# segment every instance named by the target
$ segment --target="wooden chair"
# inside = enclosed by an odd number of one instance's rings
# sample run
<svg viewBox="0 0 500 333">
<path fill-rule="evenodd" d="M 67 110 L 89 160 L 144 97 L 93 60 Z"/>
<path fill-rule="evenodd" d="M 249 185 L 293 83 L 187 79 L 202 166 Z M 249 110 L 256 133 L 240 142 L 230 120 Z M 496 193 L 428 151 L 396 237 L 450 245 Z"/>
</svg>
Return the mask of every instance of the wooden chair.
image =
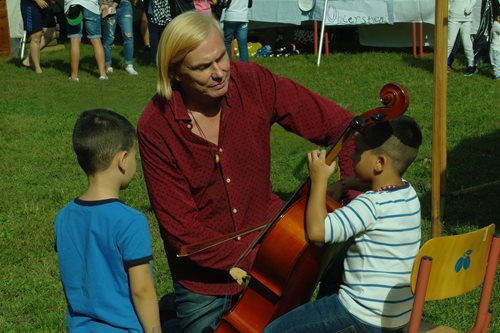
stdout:
<svg viewBox="0 0 500 333">
<path fill-rule="evenodd" d="M 450 327 L 420 323 L 425 301 L 438 300 L 458 296 L 477 288 L 482 284 L 482 292 L 474 326 L 469 332 L 476 332 L 487 333 L 492 315 L 489 306 L 494 284 L 499 257 L 500 247 L 500 239 L 498 234 L 494 235 L 495 231 L 495 224 L 489 226 L 476 231 L 458 235 L 433 238 L 425 243 L 421 248 L 416 258 L 412 272 L 411 284 L 414 295 L 414 303 L 407 333 L 428 332 L 436 333 L 447 332 L 458 332 Z"/>
</svg>

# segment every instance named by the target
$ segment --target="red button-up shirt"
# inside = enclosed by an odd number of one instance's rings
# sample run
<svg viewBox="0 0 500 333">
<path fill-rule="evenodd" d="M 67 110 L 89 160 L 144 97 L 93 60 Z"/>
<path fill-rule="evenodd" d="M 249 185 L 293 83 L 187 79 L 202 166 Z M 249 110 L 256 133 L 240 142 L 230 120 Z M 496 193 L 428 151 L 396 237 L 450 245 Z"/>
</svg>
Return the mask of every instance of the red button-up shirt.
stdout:
<svg viewBox="0 0 500 333">
<path fill-rule="evenodd" d="M 270 178 L 271 155 L 270 138 L 271 126 L 277 122 L 286 129 L 318 144 L 325 145 L 333 143 L 354 116 L 336 104 L 287 79 L 273 74 L 265 68 L 253 63 L 231 63 L 231 74 L 228 91 L 223 100 L 218 146 L 192 133 L 192 123 L 179 91 L 175 90 L 169 100 L 156 96 L 150 101 L 140 118 L 138 126 L 141 159 L 150 200 L 159 224 L 173 278 L 186 288 L 197 293 L 215 295 L 229 295 L 239 293 L 241 289 L 229 276 L 228 271 L 258 233 L 250 234 L 185 258 L 176 257 L 182 245 L 196 243 L 264 223 L 278 212 L 282 204 L 281 199 L 273 193 Z M 344 175 L 352 175 L 352 163 L 349 156 L 353 146 L 349 143 L 340 156 L 340 167 Z M 254 257 L 254 253 L 239 266 L 248 270 Z M 214 162 L 217 154 L 220 163 Z"/>
</svg>

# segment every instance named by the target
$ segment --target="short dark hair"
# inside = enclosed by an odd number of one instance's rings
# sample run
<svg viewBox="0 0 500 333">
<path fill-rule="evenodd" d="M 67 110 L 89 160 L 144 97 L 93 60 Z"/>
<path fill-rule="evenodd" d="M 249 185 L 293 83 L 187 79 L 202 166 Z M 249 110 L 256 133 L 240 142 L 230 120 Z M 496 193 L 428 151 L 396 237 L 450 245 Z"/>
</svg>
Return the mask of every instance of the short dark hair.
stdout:
<svg viewBox="0 0 500 333">
<path fill-rule="evenodd" d="M 123 116 L 113 111 L 105 109 L 94 109 L 82 112 L 75 125 L 73 132 L 73 148 L 77 156 L 79 164 L 87 175 L 92 175 L 109 167 L 116 153 L 123 151 L 130 151 L 132 148 L 136 139 L 136 132 L 132 124 Z"/>
<path fill-rule="evenodd" d="M 386 121 L 377 123 L 369 127 L 363 134 L 365 143 L 372 149 L 378 152 L 386 153 L 393 161 L 395 169 L 402 175 L 416 158 L 420 146 L 422 142 L 422 134 L 419 126 L 415 120 L 405 115 Z"/>
</svg>

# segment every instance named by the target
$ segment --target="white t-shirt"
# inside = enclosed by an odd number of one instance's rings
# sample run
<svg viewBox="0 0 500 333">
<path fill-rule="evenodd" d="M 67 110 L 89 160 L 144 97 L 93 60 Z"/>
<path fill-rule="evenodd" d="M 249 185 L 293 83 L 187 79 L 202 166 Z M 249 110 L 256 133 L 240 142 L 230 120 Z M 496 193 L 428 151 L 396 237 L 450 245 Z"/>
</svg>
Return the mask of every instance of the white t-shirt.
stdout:
<svg viewBox="0 0 500 333">
<path fill-rule="evenodd" d="M 421 238 L 420 204 L 416 193 L 411 185 L 406 182 L 405 186 L 379 191 L 369 191 L 358 196 L 347 205 L 328 214 L 325 220 L 325 242 L 330 243 L 343 242 L 353 237 L 355 242 L 348 249 L 344 263 L 344 273 L 339 292 L 339 298 L 348 311 L 358 319 L 373 326 L 388 328 L 400 328 L 408 323 L 413 303 L 413 297 L 410 287 L 410 282 L 412 267 L 420 246 Z"/>
</svg>

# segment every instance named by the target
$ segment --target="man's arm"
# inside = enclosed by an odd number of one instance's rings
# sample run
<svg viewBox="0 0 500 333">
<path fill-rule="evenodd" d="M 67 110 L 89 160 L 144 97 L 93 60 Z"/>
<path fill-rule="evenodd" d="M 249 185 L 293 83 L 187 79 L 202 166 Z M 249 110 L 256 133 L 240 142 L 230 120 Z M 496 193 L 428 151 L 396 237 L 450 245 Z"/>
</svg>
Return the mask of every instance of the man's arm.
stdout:
<svg viewBox="0 0 500 333">
<path fill-rule="evenodd" d="M 143 328 L 146 333 L 161 333 L 161 328 L 158 302 L 156 293 L 151 275 L 149 263 L 135 266 L 129 268 L 130 286 L 133 302 Z"/>
<path fill-rule="evenodd" d="M 273 112 L 272 118 L 286 129 L 318 145 L 327 146 L 335 143 L 354 118 L 353 114 L 333 101 L 329 100 L 293 81 L 289 79 L 275 75 L 268 70 L 259 66 L 253 71 L 254 79 L 257 83 L 256 88 L 260 89 L 260 93 L 267 110 Z M 354 175 L 353 165 L 350 156 L 354 148 L 353 140 L 348 140 L 340 152 L 338 160 L 341 176 L 346 177 Z M 349 201 L 358 194 L 351 191 L 343 199 Z M 255 89 L 251 93 L 256 94 Z"/>
</svg>

